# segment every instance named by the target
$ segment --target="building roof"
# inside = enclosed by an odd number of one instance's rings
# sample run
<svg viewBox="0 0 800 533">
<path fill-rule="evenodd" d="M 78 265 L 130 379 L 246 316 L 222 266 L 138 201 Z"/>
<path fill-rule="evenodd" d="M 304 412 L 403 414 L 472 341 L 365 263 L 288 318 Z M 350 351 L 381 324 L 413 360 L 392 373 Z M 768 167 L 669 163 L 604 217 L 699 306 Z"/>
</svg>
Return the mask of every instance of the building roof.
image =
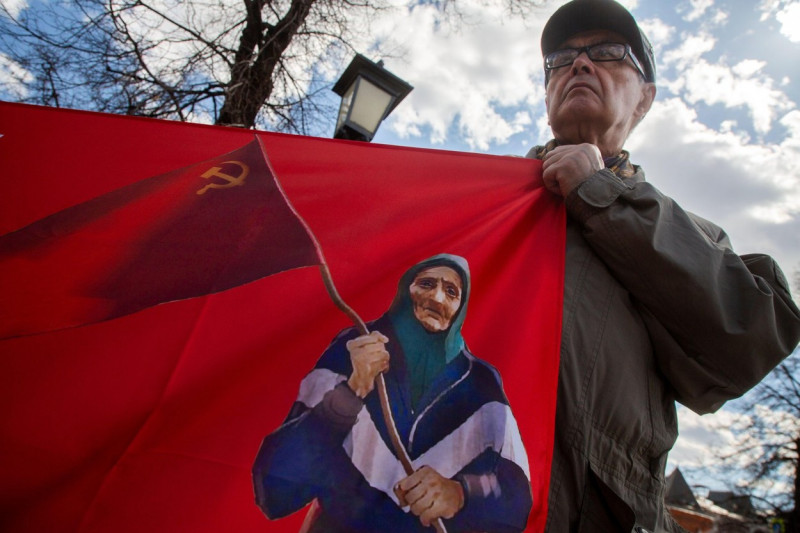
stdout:
<svg viewBox="0 0 800 533">
<path fill-rule="evenodd" d="M 736 514 L 748 516 L 752 514 L 754 510 L 750 497 L 746 495 L 738 495 L 732 492 L 726 491 L 709 491 L 708 495 L 708 499 L 718 506 Z"/>
<path fill-rule="evenodd" d="M 686 480 L 678 468 L 677 468 L 667 477 L 666 482 L 665 502 L 668 504 L 695 508 L 699 508 L 699 504 Z"/>
</svg>

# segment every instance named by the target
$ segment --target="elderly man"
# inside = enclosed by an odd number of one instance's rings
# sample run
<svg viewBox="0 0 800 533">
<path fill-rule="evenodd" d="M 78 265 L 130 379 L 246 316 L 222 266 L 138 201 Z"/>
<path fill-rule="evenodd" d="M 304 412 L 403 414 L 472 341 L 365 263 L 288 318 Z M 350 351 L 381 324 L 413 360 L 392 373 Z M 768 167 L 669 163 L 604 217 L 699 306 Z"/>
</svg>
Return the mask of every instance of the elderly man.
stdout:
<svg viewBox="0 0 800 533">
<path fill-rule="evenodd" d="M 545 62 L 547 111 L 555 139 L 530 151 L 529 157 L 542 158 L 544 186 L 564 199 L 568 215 L 565 284 L 561 357 L 547 530 L 553 532 L 678 531 L 663 504 L 666 458 L 677 436 L 675 400 L 702 414 L 747 391 L 794 349 L 800 337 L 800 313 L 792 301 L 785 278 L 772 259 L 764 255 L 736 256 L 722 229 L 687 212 L 644 180 L 644 171 L 631 163 L 622 145 L 648 111 L 655 97 L 655 67 L 651 46 L 628 11 L 611 0 L 574 0 L 557 10 L 543 29 L 541 42 Z M 692 162 L 680 161 L 675 171 Z"/>
<path fill-rule="evenodd" d="M 470 275 L 465 259 L 443 253 L 416 264 L 402 276 L 388 312 L 370 325 L 372 333 L 360 337 L 354 327 L 345 330 L 334 340 L 300 386 L 299 396 L 284 424 L 265 438 L 253 468 L 257 503 L 271 519 L 283 517 L 316 498 L 322 511 L 307 531 L 325 533 L 406 533 L 433 531 L 429 525 L 442 518 L 449 533 L 474 531 L 522 532 L 531 507 L 531 493 L 526 453 L 496 370 L 470 353 L 461 335 L 470 291 Z M 373 381 L 383 371 L 394 421 L 416 471 L 408 477 L 393 454 Z"/>
</svg>

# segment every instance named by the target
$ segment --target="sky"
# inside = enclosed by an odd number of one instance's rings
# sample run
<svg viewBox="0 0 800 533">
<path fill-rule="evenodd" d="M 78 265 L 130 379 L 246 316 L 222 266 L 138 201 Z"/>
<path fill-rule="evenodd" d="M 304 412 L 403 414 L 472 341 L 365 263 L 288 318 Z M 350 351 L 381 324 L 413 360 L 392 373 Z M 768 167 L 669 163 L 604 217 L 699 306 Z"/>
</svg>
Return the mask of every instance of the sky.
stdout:
<svg viewBox="0 0 800 533">
<path fill-rule="evenodd" d="M 800 269 L 800 25 L 800 1 L 775 0 L 755 1 L 684 0 L 676 2 L 624 0 L 648 35 L 656 52 L 658 96 L 651 110 L 626 144 L 634 163 L 642 165 L 649 180 L 685 208 L 725 227 L 738 253 L 764 252 L 774 256 L 788 275 Z M 424 3 L 408 9 L 407 16 L 373 25 L 373 36 L 397 55 L 384 58 L 386 68 L 416 87 L 379 129 L 373 142 L 505 155 L 524 155 L 530 147 L 552 138 L 545 117 L 543 77 L 539 38 L 544 22 L 561 2 L 552 2 L 523 20 L 504 13 L 503 8 L 458 1 L 467 14 L 462 21 L 440 20 L 432 6 Z"/>
<path fill-rule="evenodd" d="M 630 0 L 621 2 L 632 11 L 655 47 L 658 95 L 651 110 L 626 143 L 633 162 L 644 167 L 648 180 L 686 209 L 725 227 L 738 254 L 761 252 L 774 256 L 789 277 L 800 270 L 800 13 L 800 0 L 729 1 L 711 0 Z M 530 147 L 552 138 L 545 115 L 542 65 L 539 38 L 546 19 L 562 2 L 552 2 L 523 20 L 504 13 L 503 8 L 458 1 L 467 14 L 462 21 L 440 20 L 431 6 L 423 4 L 408 9 L 407 15 L 374 27 L 383 45 L 397 53 L 384 59 L 386 68 L 416 87 L 381 127 L 372 142 L 504 155 L 524 155 Z M 701 417 L 680 406 L 679 411 L 680 438 L 670 456 L 668 471 L 680 466 L 689 483 L 728 491 L 736 481 L 712 470 L 717 462 L 713 450 L 729 450 L 735 436 L 729 429 L 739 417 L 735 404 L 714 415 Z"/>
<path fill-rule="evenodd" d="M 726 229 L 738 254 L 761 252 L 774 256 L 789 277 L 800 270 L 800 28 L 800 0 L 623 0 L 650 38 L 656 53 L 658 94 L 654 106 L 626 143 L 633 162 L 643 167 L 649 181 L 688 210 L 713 221 Z M 543 73 L 539 39 L 544 22 L 563 1 L 544 0 L 524 18 L 506 11 L 503 0 L 456 0 L 459 16 L 442 17 L 435 1 L 385 0 L 393 6 L 385 15 L 363 23 L 364 30 L 354 48 L 374 60 L 384 59 L 385 67 L 415 87 L 380 128 L 373 143 L 506 155 L 524 155 L 530 147 L 551 139 L 545 113 Z M 728 447 L 733 435 L 718 428 L 730 426 L 738 415 L 729 408 L 712 417 L 697 417 L 682 407 L 679 412 L 682 434 L 670 458 L 670 468 L 715 464 L 708 446 Z M 10 63 L 0 50 L 0 76 L 20 67 Z M 13 13 L 25 8 L 26 0 L 0 0 Z M 688 478 L 690 483 L 713 484 L 712 480 Z M 329 73 L 332 82 L 338 75 L 332 68 Z"/>
</svg>

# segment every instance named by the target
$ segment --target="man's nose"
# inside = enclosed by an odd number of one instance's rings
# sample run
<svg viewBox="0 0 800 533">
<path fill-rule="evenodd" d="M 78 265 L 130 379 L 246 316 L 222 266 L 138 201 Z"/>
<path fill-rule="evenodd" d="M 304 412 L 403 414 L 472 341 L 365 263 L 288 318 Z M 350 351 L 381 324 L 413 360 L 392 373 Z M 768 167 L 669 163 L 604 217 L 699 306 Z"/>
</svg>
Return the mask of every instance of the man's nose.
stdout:
<svg viewBox="0 0 800 533">
<path fill-rule="evenodd" d="M 578 55 L 573 61 L 571 68 L 573 74 L 577 74 L 581 72 L 590 73 L 595 67 L 595 65 L 591 59 L 590 59 L 586 50 L 582 50 Z"/>
</svg>

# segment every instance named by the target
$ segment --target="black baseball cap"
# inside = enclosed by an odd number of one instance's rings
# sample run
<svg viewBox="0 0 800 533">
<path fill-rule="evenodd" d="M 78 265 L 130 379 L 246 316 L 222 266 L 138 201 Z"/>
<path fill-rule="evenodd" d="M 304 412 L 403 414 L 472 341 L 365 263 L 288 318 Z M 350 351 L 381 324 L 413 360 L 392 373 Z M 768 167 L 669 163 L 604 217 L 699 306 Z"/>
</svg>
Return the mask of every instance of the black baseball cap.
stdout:
<svg viewBox="0 0 800 533">
<path fill-rule="evenodd" d="M 544 56 L 554 51 L 573 35 L 594 30 L 608 30 L 618 33 L 625 38 L 643 69 L 646 81 L 655 82 L 655 64 L 652 47 L 648 39 L 638 26 L 634 18 L 626 8 L 612 0 L 573 0 L 558 9 L 550 18 L 543 29 L 541 40 L 541 49 Z"/>
</svg>

